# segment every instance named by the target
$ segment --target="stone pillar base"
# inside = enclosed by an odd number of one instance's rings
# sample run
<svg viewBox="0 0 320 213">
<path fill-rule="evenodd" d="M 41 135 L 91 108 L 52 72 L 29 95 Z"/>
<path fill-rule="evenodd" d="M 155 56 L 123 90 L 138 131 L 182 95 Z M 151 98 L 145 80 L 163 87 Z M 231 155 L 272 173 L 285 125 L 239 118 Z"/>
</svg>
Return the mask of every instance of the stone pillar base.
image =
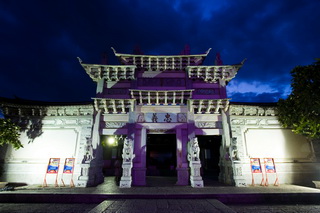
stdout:
<svg viewBox="0 0 320 213">
<path fill-rule="evenodd" d="M 190 178 L 191 186 L 195 188 L 199 188 L 204 187 L 204 186 L 203 182 L 202 177 L 195 177 L 191 176 Z"/>
<path fill-rule="evenodd" d="M 178 178 L 176 185 L 179 185 L 184 186 L 189 185 L 189 173 L 188 168 L 179 168 L 175 169 L 177 170 L 177 180 Z"/>
<path fill-rule="evenodd" d="M 81 175 L 76 182 L 76 186 L 81 187 L 85 187 L 96 186 L 104 182 L 104 178 L 100 164 L 99 166 L 91 162 L 90 164 L 86 163 L 87 164 L 81 164 Z"/>
<path fill-rule="evenodd" d="M 76 187 L 87 187 L 88 180 L 89 178 L 84 176 L 80 176 L 79 178 L 75 183 Z"/>
<path fill-rule="evenodd" d="M 146 184 L 146 168 L 135 168 L 135 166 L 132 170 L 132 179 L 133 177 L 132 185 L 139 186 L 145 186 Z"/>
<path fill-rule="evenodd" d="M 123 174 L 121 178 L 120 184 L 120 188 L 130 188 L 131 186 L 132 181 L 131 170 L 133 165 L 132 162 L 123 162 L 122 169 L 123 167 Z"/>
<path fill-rule="evenodd" d="M 189 163 L 190 169 L 190 173 L 191 171 L 190 178 L 191 186 L 194 187 L 202 187 L 204 186 L 202 178 L 200 174 L 200 171 L 201 165 L 200 161 L 192 161 Z"/>
<path fill-rule="evenodd" d="M 78 179 L 75 184 L 78 187 L 86 187 L 88 186 L 89 178 L 89 172 L 90 164 L 88 163 L 84 164 L 81 164 L 81 174 L 82 172 L 81 176 L 78 177 Z"/>
<path fill-rule="evenodd" d="M 237 187 L 246 187 L 247 185 L 246 180 L 242 177 L 236 178 L 238 177 L 234 177 L 235 185 Z"/>
<path fill-rule="evenodd" d="M 132 178 L 130 177 L 122 177 L 120 183 L 119 187 L 122 188 L 131 188 L 132 180 Z"/>
</svg>

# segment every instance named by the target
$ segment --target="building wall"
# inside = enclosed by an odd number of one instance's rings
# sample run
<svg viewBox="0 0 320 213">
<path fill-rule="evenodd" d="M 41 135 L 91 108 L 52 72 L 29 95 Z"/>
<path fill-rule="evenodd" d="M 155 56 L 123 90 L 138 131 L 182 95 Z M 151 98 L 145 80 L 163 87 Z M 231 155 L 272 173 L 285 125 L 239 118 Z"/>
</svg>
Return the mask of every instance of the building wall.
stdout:
<svg viewBox="0 0 320 213">
<path fill-rule="evenodd" d="M 23 113 L 28 106 L 11 106 L 3 111 L 5 115 L 24 123 L 20 139 L 24 147 L 16 151 L 10 146 L 5 146 L 0 149 L 1 160 L 4 172 L 1 177 L 1 181 L 23 182 L 42 185 L 49 158 L 60 158 L 60 171 L 58 176 L 60 181 L 62 169 L 65 158 L 77 158 L 74 173 L 74 180 L 77 186 L 87 186 L 90 181 L 90 174 L 84 174 L 84 168 L 95 167 L 99 171 L 99 156 L 98 149 L 90 149 L 93 134 L 102 135 L 134 135 L 136 159 L 134 159 L 133 178 L 143 186 L 145 179 L 138 179 L 145 170 L 145 140 L 147 134 L 164 134 L 168 131 L 176 135 L 177 139 L 177 162 L 177 170 L 181 169 L 179 182 L 185 184 L 187 172 L 186 147 L 189 138 L 193 135 L 222 135 L 222 144 L 220 148 L 220 181 L 238 186 L 249 186 L 252 182 L 250 158 L 274 158 L 280 183 L 312 185 L 312 180 L 319 180 L 319 162 L 317 161 L 319 146 L 313 146 L 312 142 L 301 136 L 293 134 L 290 129 L 283 129 L 277 119 L 277 112 L 273 106 L 250 105 L 232 104 L 224 119 L 222 114 L 194 114 L 188 111 L 187 106 L 136 106 L 135 111 L 125 114 L 101 114 L 101 122 L 94 130 L 93 105 L 79 106 L 47 106 L 45 112 L 42 116 L 36 115 L 30 116 Z M 98 159 L 93 166 L 90 160 L 87 164 L 84 157 L 88 154 L 91 159 Z M 48 184 L 54 184 L 55 175 L 47 175 Z M 163 120 L 167 112 L 173 120 L 169 123 Z M 254 174 L 255 182 L 260 184 L 261 174 Z M 269 183 L 273 183 L 276 176 L 269 173 Z M 162 120 L 152 120 L 153 113 L 157 114 Z M 20 107 L 20 117 L 12 112 L 19 112 Z M 97 183 L 89 183 L 93 186 Z"/>
<path fill-rule="evenodd" d="M 230 147 L 231 158 L 232 160 L 235 184 L 239 186 L 244 186 L 252 183 L 252 177 L 250 163 L 250 158 L 260 158 L 263 167 L 263 158 L 274 158 L 278 176 L 280 183 L 312 185 L 312 181 L 318 179 L 319 165 L 317 162 L 312 142 L 306 138 L 302 136 L 294 134 L 291 130 L 282 128 L 277 118 L 277 113 L 275 107 L 270 107 L 242 105 L 231 105 L 230 110 L 230 120 L 233 142 Z M 261 174 L 254 174 L 255 183 L 260 183 L 262 176 Z M 276 176 L 274 174 L 269 174 L 269 182 L 274 183 Z"/>
<path fill-rule="evenodd" d="M 33 184 L 42 185 L 45 176 L 49 158 L 60 158 L 60 167 L 58 177 L 59 183 L 61 178 L 65 158 L 75 158 L 75 163 L 73 180 L 76 184 L 81 174 L 81 165 L 84 157 L 87 151 L 87 138 L 91 139 L 93 120 L 93 105 L 73 106 L 61 106 L 57 107 L 53 106 L 43 107 L 42 116 L 36 115 L 28 115 L 26 111 L 32 108 L 39 108 L 39 106 L 34 106 L 14 105 L 8 104 L 6 108 L 6 115 L 16 122 L 24 123 L 20 136 L 20 140 L 24 147 L 17 150 L 13 149 L 12 146 L 7 146 L 1 147 L 1 160 L 3 163 L 3 173 L 1 176 L 1 181 L 14 182 L 24 182 L 28 184 Z M 48 174 L 47 179 L 48 184 L 53 184 L 56 175 Z M 71 180 L 71 175 L 64 175 L 64 179 L 68 180 L 66 183 Z M 20 109 L 20 114 L 14 114 L 15 109 Z"/>
</svg>

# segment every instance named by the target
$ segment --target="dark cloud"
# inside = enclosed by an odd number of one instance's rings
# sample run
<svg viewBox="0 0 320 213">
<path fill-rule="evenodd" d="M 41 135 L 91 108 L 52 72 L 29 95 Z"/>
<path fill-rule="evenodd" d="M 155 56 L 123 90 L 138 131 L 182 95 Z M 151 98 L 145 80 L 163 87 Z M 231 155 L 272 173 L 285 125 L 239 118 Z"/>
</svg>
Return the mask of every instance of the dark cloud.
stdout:
<svg viewBox="0 0 320 213">
<path fill-rule="evenodd" d="M 257 94 L 253 92 L 249 92 L 247 93 L 234 93 L 230 101 L 233 102 L 251 102 L 262 103 L 273 102 L 277 102 L 281 96 L 281 93 L 267 93 Z"/>
<path fill-rule="evenodd" d="M 215 52 L 220 52 L 225 64 L 233 64 L 249 58 L 230 85 L 231 97 L 237 101 L 276 101 L 280 97 L 284 97 L 290 84 L 290 70 L 297 65 L 311 64 L 320 54 L 319 0 L 286 0 L 282 1 L 274 0 L 264 2 L 251 0 L 240 1 L 184 0 L 149 0 L 89 1 L 85 0 L 69 1 L 12 1 L 0 2 L 0 62 L 1 66 L 0 89 L 0 96 L 9 97 L 18 96 L 22 98 L 50 101 L 83 101 L 95 96 L 95 85 L 82 68 L 76 58 L 78 55 L 85 63 L 101 63 L 101 52 L 107 52 L 109 64 L 118 64 L 109 47 L 114 47 L 118 52 L 131 53 L 137 44 L 145 54 L 179 54 L 186 44 L 190 45 L 192 53 L 202 53 L 212 46 L 212 52 L 205 61 L 205 65 L 214 64 Z M 260 87 L 259 91 L 249 89 Z M 238 87 L 245 84 L 247 89 Z M 238 93 L 233 89 L 240 88 Z"/>
</svg>

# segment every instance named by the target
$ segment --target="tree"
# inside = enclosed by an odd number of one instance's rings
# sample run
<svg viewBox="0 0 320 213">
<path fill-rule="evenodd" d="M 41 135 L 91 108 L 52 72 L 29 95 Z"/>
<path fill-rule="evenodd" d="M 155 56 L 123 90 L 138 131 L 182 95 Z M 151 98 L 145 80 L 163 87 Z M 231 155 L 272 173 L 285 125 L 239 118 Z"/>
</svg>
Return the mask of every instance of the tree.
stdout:
<svg viewBox="0 0 320 213">
<path fill-rule="evenodd" d="M 320 138 L 320 58 L 315 63 L 305 66 L 297 66 L 291 71 L 292 79 L 291 85 L 292 89 L 291 93 L 286 100 L 280 99 L 278 103 L 278 118 L 283 127 L 288 128 L 292 128 L 292 131 L 297 134 L 303 135 L 309 138 Z"/>
<path fill-rule="evenodd" d="M 12 144 L 15 149 L 18 149 L 23 147 L 23 146 L 19 140 L 20 132 L 19 134 L 20 128 L 20 127 L 15 124 L 9 119 L 0 119 L 0 146 L 4 145 L 5 144 Z"/>
</svg>

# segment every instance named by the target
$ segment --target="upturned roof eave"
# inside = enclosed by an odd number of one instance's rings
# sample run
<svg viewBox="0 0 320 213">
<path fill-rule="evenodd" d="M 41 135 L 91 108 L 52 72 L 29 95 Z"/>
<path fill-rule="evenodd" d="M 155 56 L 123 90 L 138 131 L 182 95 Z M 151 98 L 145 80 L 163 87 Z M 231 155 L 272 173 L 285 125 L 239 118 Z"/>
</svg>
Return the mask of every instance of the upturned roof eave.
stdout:
<svg viewBox="0 0 320 213">
<path fill-rule="evenodd" d="M 183 55 L 155 55 L 135 54 L 131 54 L 117 53 L 115 49 L 112 46 L 111 48 L 116 56 L 119 57 L 145 57 L 162 58 L 166 58 L 183 57 L 206 57 L 209 53 L 211 49 L 210 47 L 205 53 L 201 54 L 197 54 Z"/>
</svg>

